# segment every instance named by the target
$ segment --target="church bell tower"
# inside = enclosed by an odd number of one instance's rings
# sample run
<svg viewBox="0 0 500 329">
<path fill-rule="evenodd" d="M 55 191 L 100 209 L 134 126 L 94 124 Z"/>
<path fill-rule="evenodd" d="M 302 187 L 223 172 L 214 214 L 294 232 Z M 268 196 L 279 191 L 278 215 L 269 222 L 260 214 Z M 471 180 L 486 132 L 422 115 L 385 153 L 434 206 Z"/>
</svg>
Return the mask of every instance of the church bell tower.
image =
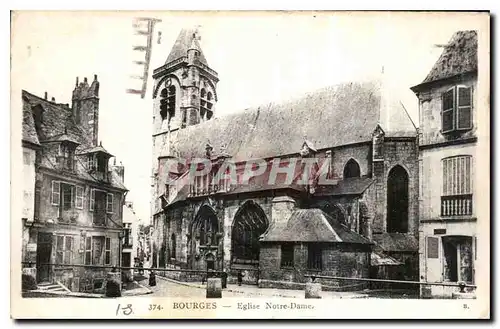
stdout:
<svg viewBox="0 0 500 329">
<path fill-rule="evenodd" d="M 183 29 L 178 36 L 164 65 L 154 70 L 153 74 L 154 84 L 153 94 L 154 104 L 154 125 L 153 130 L 155 134 L 185 128 L 209 120 L 213 117 L 217 98 L 216 87 L 218 80 L 217 72 L 210 68 L 200 46 L 200 37 L 197 29 Z"/>
</svg>

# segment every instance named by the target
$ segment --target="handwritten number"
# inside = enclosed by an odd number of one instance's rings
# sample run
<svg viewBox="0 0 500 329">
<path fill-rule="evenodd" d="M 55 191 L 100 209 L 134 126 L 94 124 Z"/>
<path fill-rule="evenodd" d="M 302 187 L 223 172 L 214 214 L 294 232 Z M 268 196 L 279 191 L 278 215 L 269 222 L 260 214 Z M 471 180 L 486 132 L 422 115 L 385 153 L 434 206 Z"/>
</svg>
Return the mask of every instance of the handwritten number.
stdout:
<svg viewBox="0 0 500 329">
<path fill-rule="evenodd" d="M 117 311 L 116 309 L 116 314 L 117 316 L 120 311 L 121 308 L 122 313 L 127 316 L 133 313 L 132 304 L 127 304 L 127 306 L 123 306 L 122 308 L 121 304 L 118 304 Z"/>
</svg>

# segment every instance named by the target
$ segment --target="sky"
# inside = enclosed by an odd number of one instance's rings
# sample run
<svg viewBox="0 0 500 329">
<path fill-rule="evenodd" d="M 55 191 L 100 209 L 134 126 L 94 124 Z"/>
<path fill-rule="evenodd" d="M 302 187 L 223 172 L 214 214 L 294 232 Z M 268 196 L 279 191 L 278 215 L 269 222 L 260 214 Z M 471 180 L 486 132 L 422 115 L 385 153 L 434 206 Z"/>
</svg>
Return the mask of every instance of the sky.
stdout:
<svg viewBox="0 0 500 329">
<path fill-rule="evenodd" d="M 215 106 L 215 116 L 221 116 L 264 103 L 284 101 L 315 89 L 344 82 L 383 77 L 391 94 L 401 100 L 414 122 L 418 127 L 418 101 L 409 88 L 422 82 L 455 31 L 483 28 L 477 14 L 453 13 L 401 13 L 267 12 L 139 12 L 16 12 L 12 19 L 11 48 L 11 79 L 12 97 L 19 96 L 22 89 L 43 97 L 45 91 L 59 103 L 71 103 L 71 94 L 78 76 L 81 82 L 85 76 L 91 81 L 96 73 L 100 84 L 99 139 L 105 148 L 125 165 L 125 184 L 129 190 L 126 201 L 132 201 L 137 214 L 145 222 L 149 222 L 152 145 L 152 70 L 163 65 L 180 30 L 185 27 L 199 26 L 201 46 L 210 67 L 218 72 L 220 81 L 217 86 L 218 102 Z M 138 16 L 162 19 L 156 26 L 147 93 L 145 99 L 125 92 L 128 88 L 140 88 L 141 82 L 129 76 L 141 74 L 142 67 L 132 64 L 143 55 L 132 50 L 133 46 L 145 44 L 145 37 L 134 35 L 133 18 Z M 21 118 L 21 108 L 12 111 Z M 157 31 L 161 31 L 161 39 L 158 45 Z"/>
</svg>

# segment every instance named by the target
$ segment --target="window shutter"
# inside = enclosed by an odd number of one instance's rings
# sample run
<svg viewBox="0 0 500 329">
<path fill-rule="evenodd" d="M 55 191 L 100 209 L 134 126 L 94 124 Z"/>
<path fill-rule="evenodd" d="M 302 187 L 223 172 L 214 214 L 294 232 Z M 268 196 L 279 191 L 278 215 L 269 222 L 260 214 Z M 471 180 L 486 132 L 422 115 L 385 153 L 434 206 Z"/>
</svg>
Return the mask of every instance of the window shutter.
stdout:
<svg viewBox="0 0 500 329">
<path fill-rule="evenodd" d="M 457 129 L 461 130 L 472 129 L 472 87 L 458 87 L 458 95 L 457 118 Z"/>
<path fill-rule="evenodd" d="M 439 258 L 439 239 L 436 237 L 427 237 L 427 258 Z"/>
<path fill-rule="evenodd" d="M 455 129 L 454 121 L 455 103 L 455 89 L 453 88 L 442 94 L 442 131 L 443 133 L 451 131 Z"/>
<path fill-rule="evenodd" d="M 91 189 L 90 196 L 90 211 L 94 211 L 95 201 L 95 190 L 93 189 Z"/>
<path fill-rule="evenodd" d="M 54 205 L 59 205 L 60 203 L 60 182 L 54 181 L 53 180 L 52 184 L 51 203 Z"/>
</svg>

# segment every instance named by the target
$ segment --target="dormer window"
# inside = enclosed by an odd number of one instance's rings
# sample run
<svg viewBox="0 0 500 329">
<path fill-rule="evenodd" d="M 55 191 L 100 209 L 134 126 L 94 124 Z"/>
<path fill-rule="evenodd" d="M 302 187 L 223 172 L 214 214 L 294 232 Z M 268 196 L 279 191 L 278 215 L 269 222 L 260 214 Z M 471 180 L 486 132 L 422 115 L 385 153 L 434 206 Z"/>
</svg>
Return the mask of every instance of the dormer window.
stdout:
<svg viewBox="0 0 500 329">
<path fill-rule="evenodd" d="M 97 170 L 97 157 L 96 159 L 95 154 L 92 154 L 88 155 L 87 163 L 87 167 L 89 171 L 93 171 Z"/>
<path fill-rule="evenodd" d="M 455 86 L 442 94 L 442 133 L 448 133 L 468 130 L 472 128 L 472 87 L 460 86 Z"/>
<path fill-rule="evenodd" d="M 108 180 L 108 165 L 109 159 L 114 156 L 108 152 L 102 147 L 102 143 L 100 145 L 89 150 L 83 152 L 79 154 L 85 156 L 87 162 L 86 164 L 88 172 L 93 176 L 99 180 Z"/>
</svg>

